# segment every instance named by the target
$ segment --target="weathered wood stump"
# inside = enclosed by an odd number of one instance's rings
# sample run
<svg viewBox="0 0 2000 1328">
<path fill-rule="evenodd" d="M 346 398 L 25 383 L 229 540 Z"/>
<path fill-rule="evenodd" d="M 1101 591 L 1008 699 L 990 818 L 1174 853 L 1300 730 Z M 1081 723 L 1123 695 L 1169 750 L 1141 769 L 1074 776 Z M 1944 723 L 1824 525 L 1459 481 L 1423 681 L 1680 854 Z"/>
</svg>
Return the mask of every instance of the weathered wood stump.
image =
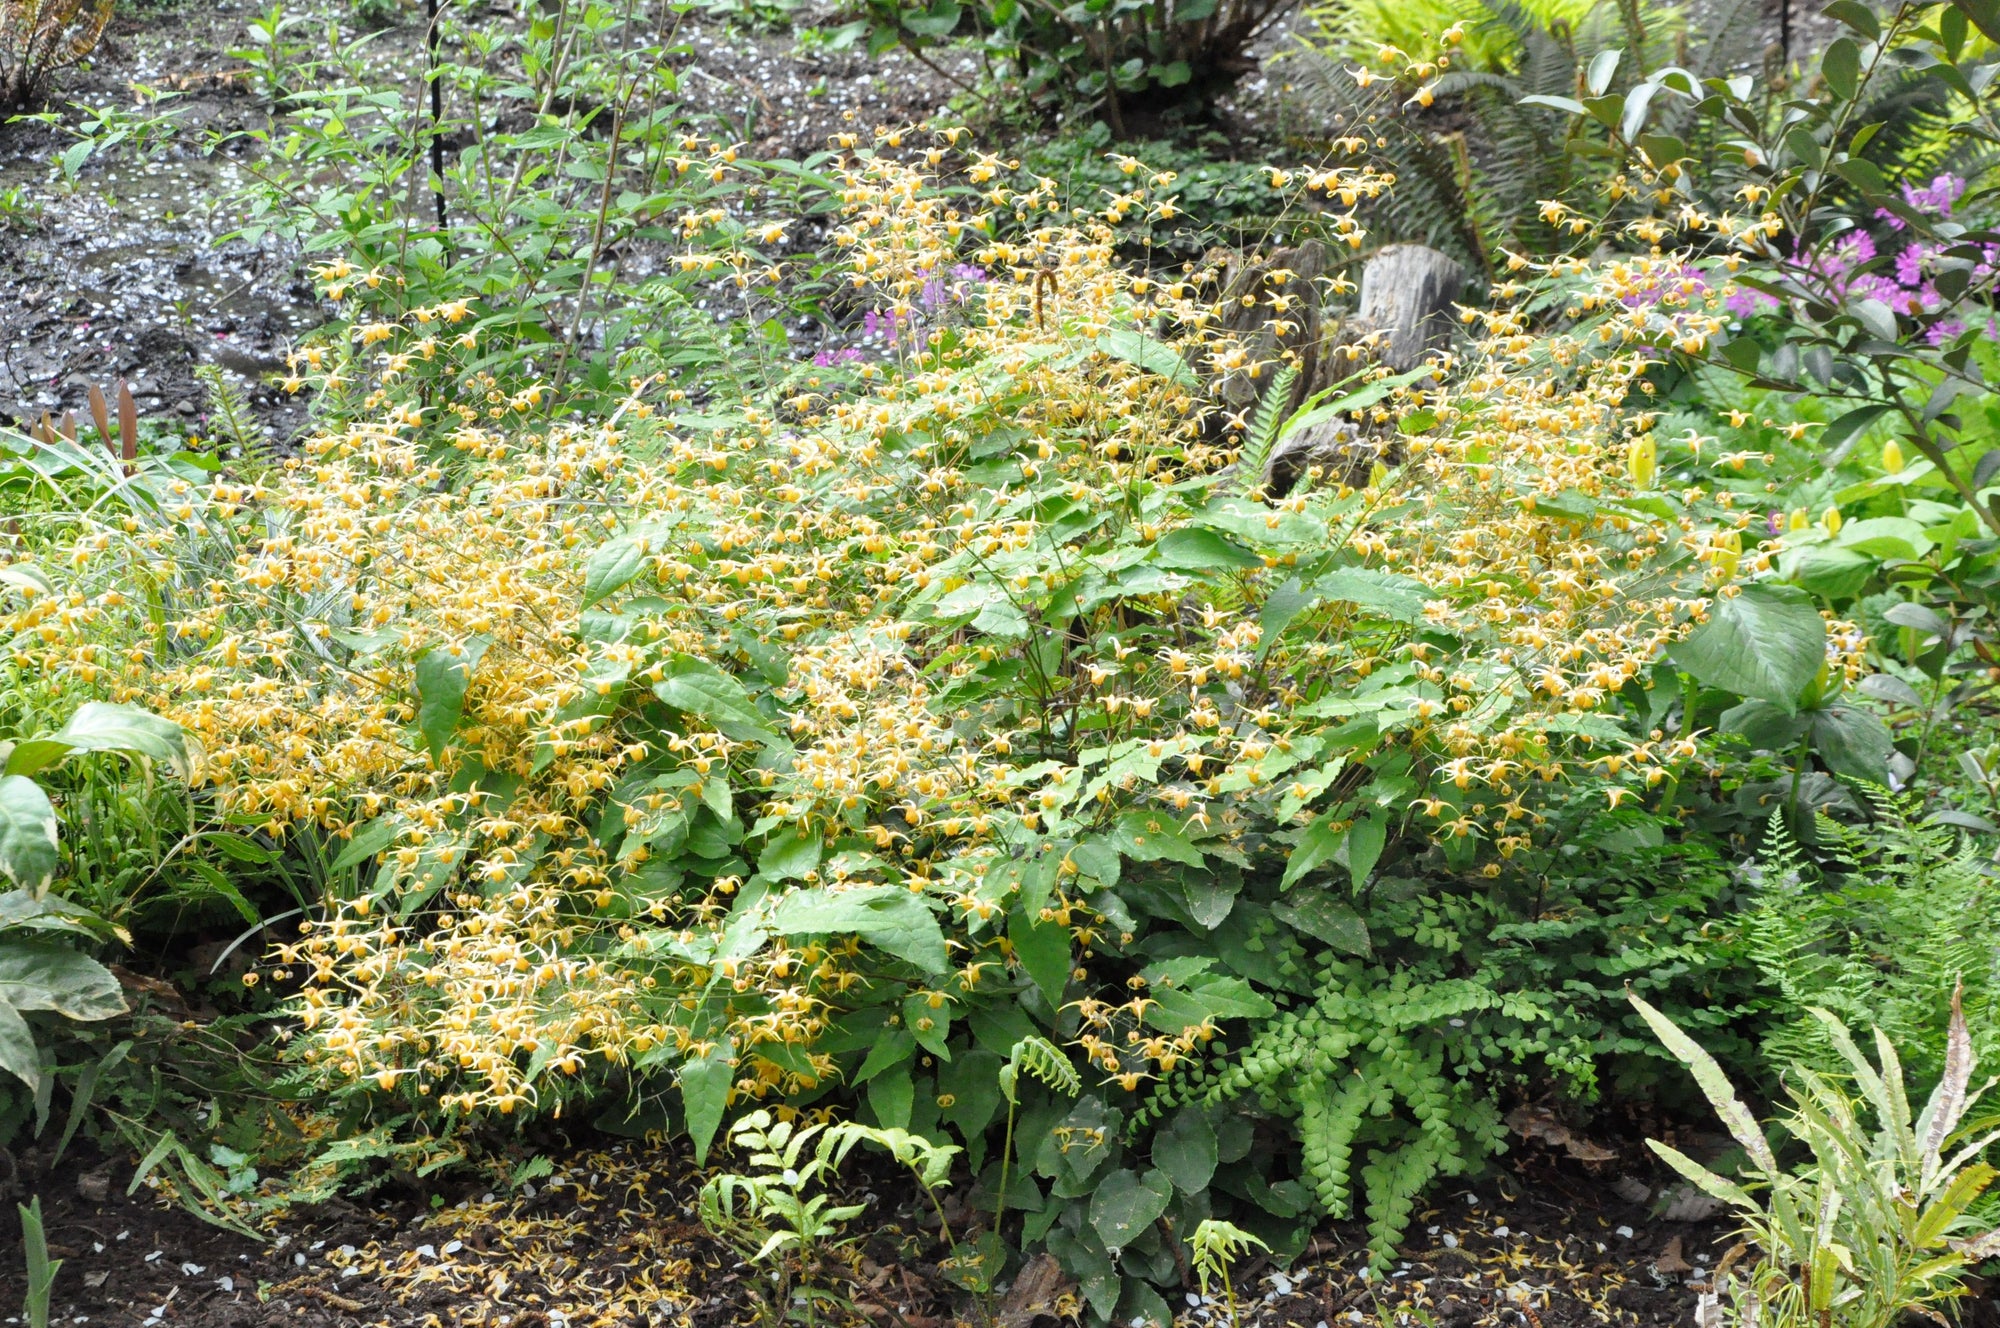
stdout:
<svg viewBox="0 0 2000 1328">
<path fill-rule="evenodd" d="M 1259 306 L 1267 321 L 1297 322 L 1303 342 L 1295 345 L 1300 371 L 1283 409 L 1289 414 L 1311 396 L 1373 362 L 1400 374 L 1416 367 L 1429 356 L 1450 350 L 1456 321 L 1454 308 L 1463 288 L 1464 270 L 1447 255 L 1423 245 L 1389 245 L 1364 264 L 1357 314 L 1332 326 L 1317 304 L 1322 289 L 1316 282 L 1311 289 L 1312 308 L 1295 313 Z M 1330 419 L 1292 432 L 1266 457 L 1259 480 L 1267 495 L 1283 496 L 1312 471 L 1342 483 L 1362 484 L 1377 463 L 1397 464 L 1397 435 L 1366 430 L 1348 420 Z M 1253 354 L 1277 353 L 1288 345 L 1280 336 L 1268 333 L 1253 345 Z M 1224 384 L 1225 399 L 1241 406 L 1247 380 Z M 1297 265 L 1297 251 L 1279 251 L 1272 261 L 1284 255 Z M 1240 295 L 1229 312 L 1241 308 Z"/>
</svg>

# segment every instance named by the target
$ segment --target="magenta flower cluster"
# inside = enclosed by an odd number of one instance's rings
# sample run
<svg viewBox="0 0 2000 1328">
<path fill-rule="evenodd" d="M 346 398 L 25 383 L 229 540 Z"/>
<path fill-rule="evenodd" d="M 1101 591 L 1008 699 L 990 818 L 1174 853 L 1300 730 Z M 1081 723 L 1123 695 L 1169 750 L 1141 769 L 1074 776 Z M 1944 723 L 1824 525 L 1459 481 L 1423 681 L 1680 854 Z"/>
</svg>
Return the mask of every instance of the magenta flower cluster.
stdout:
<svg viewBox="0 0 2000 1328">
<path fill-rule="evenodd" d="M 1947 304 L 1936 289 L 1934 277 L 1942 246 L 1914 237 L 1896 250 L 1886 272 L 1874 266 L 1882 252 L 1874 235 L 1854 229 L 1828 250 L 1794 262 L 1794 274 L 1839 302 L 1875 298 L 1903 317 L 1935 313 Z M 1948 220 L 1967 183 L 1961 176 L 1939 175 L 1927 186 L 1904 184 L 1901 191 L 1909 208 L 1928 216 Z M 1731 312 L 1743 318 L 1777 308 L 1777 300 L 1762 292 L 1739 286 L 1725 301 Z M 1958 319 L 1943 319 L 1931 325 L 1926 334 L 1930 344 L 1937 345 L 1962 333 L 1966 326 Z M 1975 281 L 1988 277 L 2000 263 L 2000 246 L 1988 246 L 1975 274 Z M 1906 218 L 1882 208 L 1875 214 L 1892 235 L 1910 228 Z"/>
</svg>

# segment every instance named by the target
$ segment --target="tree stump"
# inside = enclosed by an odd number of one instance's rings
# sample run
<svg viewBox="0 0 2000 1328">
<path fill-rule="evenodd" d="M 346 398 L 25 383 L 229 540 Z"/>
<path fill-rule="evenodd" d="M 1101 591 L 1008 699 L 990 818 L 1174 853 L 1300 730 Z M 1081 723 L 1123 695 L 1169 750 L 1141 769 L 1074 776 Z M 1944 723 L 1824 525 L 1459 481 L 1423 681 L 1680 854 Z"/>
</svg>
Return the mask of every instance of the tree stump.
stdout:
<svg viewBox="0 0 2000 1328">
<path fill-rule="evenodd" d="M 1417 244 L 1397 244 L 1382 249 L 1364 265 L 1357 316 L 1343 330 L 1351 341 L 1354 331 L 1379 333 L 1376 360 L 1398 374 L 1416 367 L 1427 354 L 1447 350 L 1451 345 L 1456 319 L 1452 310 L 1463 289 L 1465 274 L 1459 263 L 1437 250 Z"/>
<path fill-rule="evenodd" d="M 1391 245 L 1364 264 L 1358 313 L 1329 330 L 1316 301 L 1310 316 L 1298 320 L 1312 329 L 1313 341 L 1300 349 L 1300 375 L 1284 410 L 1289 414 L 1310 396 L 1346 378 L 1371 361 L 1400 374 L 1416 367 L 1429 355 L 1450 350 L 1456 319 L 1453 308 L 1463 288 L 1464 270 L 1446 254 L 1420 245 Z M 1267 495 L 1282 496 L 1316 468 L 1326 478 L 1353 485 L 1363 484 L 1377 463 L 1394 464 L 1399 460 L 1396 435 L 1372 433 L 1345 419 L 1330 419 L 1291 433 L 1267 457 L 1258 480 Z"/>
</svg>

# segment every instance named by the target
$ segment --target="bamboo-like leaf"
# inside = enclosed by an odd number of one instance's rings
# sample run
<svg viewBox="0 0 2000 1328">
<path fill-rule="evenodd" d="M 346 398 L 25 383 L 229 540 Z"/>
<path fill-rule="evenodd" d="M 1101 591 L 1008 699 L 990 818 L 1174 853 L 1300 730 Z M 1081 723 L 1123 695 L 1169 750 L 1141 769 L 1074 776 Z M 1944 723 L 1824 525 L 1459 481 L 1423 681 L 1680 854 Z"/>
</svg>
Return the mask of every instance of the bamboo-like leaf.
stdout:
<svg viewBox="0 0 2000 1328">
<path fill-rule="evenodd" d="M 1976 1061 L 1962 1007 L 1963 983 L 1962 978 L 1954 987 L 1943 1075 L 1927 1104 L 1920 1122 L 1925 1186 L 1934 1179 L 1942 1148 L 1956 1129 L 1966 1107 L 1969 1083 Z"/>
<path fill-rule="evenodd" d="M 1646 1144 L 1670 1166 L 1699 1189 L 1717 1199 L 1736 1208 L 1755 1211 L 1758 1205 L 1749 1192 L 1733 1182 L 1709 1170 L 1677 1150 L 1659 1141 L 1648 1139 Z"/>
<path fill-rule="evenodd" d="M 1982 1162 L 1971 1165 L 1958 1172 L 1945 1187 L 1943 1191 L 1923 1212 L 1913 1230 L 1911 1241 L 1919 1249 L 1928 1249 L 1938 1244 L 1971 1204 L 1987 1189 L 1997 1175 L 1993 1167 Z"/>
<path fill-rule="evenodd" d="M 1710 1055 L 1666 1016 L 1636 995 L 1627 997 L 1667 1048 L 1690 1069 L 1697 1083 L 1731 1134 L 1765 1175 L 1777 1176 L 1778 1166 L 1768 1141 L 1752 1112 L 1737 1096 L 1725 1073 Z"/>
</svg>

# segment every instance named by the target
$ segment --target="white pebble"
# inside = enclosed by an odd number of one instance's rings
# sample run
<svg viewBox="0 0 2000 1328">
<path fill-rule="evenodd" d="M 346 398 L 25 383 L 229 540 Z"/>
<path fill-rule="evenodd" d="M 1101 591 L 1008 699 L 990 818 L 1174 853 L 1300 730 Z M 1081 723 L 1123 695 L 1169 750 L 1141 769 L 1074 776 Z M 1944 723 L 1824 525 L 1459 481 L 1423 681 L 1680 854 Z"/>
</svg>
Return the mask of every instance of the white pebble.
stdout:
<svg viewBox="0 0 2000 1328">
<path fill-rule="evenodd" d="M 1633 1237 L 1635 1233 L 1632 1227 L 1624 1225 L 1615 1228 L 1615 1234 L 1622 1238 L 1629 1239 Z"/>
<path fill-rule="evenodd" d="M 1459 1242 L 1455 1234 L 1449 1233 L 1445 1233 L 1442 1237 L 1442 1243 L 1446 1249 L 1455 1249 L 1459 1247 Z M 1435 1227 L 1431 1229 L 1435 1232 Z"/>
</svg>

